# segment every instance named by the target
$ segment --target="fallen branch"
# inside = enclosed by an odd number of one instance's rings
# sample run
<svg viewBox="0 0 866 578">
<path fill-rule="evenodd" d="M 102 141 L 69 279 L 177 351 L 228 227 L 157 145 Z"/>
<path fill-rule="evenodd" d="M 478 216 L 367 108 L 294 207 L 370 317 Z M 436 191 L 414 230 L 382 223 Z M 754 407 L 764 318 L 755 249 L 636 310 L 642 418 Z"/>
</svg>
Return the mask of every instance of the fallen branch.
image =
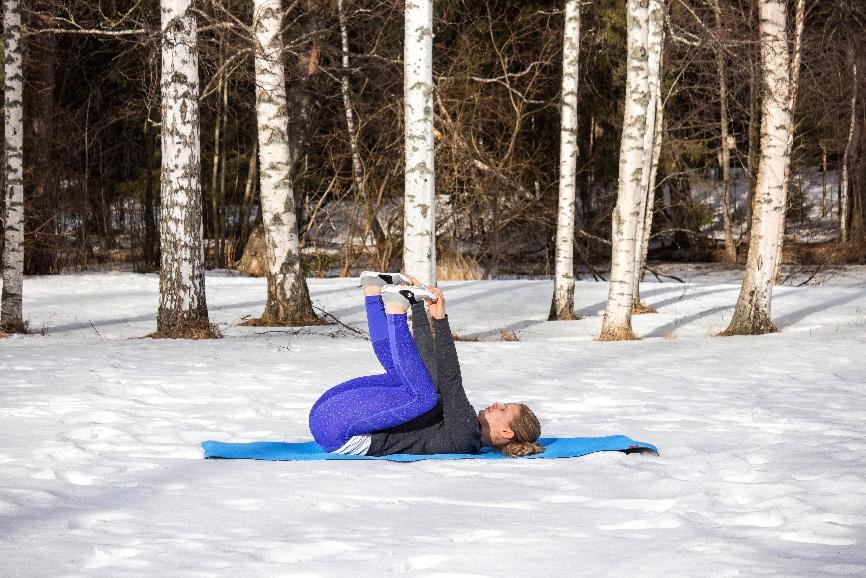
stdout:
<svg viewBox="0 0 866 578">
<path fill-rule="evenodd" d="M 819 265 L 817 269 L 811 273 L 809 277 L 804 281 L 801 283 L 796 286 L 798 287 L 802 287 L 806 285 L 820 273 L 823 269 L 823 265 Z"/>
<path fill-rule="evenodd" d="M 669 278 L 681 283 L 685 283 L 682 279 L 674 275 L 660 273 L 651 268 L 647 266 L 646 270 L 650 271 L 656 278 L 659 282 L 663 282 L 661 277 Z"/>
<path fill-rule="evenodd" d="M 92 321 L 88 320 L 88 322 L 93 330 L 100 339 L 103 339 L 101 335 L 94 325 Z"/>
<path fill-rule="evenodd" d="M 314 309 L 319 312 L 325 317 L 331 320 L 338 325 L 358 335 L 367 340 L 370 340 L 370 336 L 365 332 L 354 327 L 348 325 L 344 323 L 332 314 L 320 307 L 313 305 Z"/>
</svg>

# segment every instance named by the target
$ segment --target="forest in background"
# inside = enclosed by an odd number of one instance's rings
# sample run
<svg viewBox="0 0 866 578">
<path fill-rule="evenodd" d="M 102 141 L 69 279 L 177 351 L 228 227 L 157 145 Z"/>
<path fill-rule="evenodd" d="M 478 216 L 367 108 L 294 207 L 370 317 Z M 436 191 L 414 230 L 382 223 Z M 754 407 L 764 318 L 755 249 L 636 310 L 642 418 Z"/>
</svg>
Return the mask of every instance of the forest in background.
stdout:
<svg viewBox="0 0 866 578">
<path fill-rule="evenodd" d="M 155 270 L 157 262 L 160 153 L 159 16 L 155 3 L 62 2 L 43 0 L 23 6 L 25 118 L 25 272 L 39 274 L 130 264 L 138 271 Z M 563 14 L 560 3 L 489 1 L 435 2 L 433 60 L 439 265 L 452 275 L 551 274 L 556 230 Z M 402 250 L 403 138 L 403 3 L 350 1 L 341 5 L 348 44 L 348 67 L 344 66 L 338 3 L 303 0 L 287 4 L 283 23 L 294 193 L 308 272 L 322 274 L 398 265 Z M 720 19 L 715 19 L 713 1 L 677 0 L 669 3 L 662 78 L 665 120 L 656 199 L 652 257 L 674 260 L 722 260 L 722 245 L 707 229 L 713 210 L 692 192 L 698 180 L 720 181 L 719 53 L 727 80 L 730 164 L 752 179 L 758 147 L 760 76 L 757 3 L 749 0 L 719 0 Z M 207 267 L 234 267 L 260 215 L 255 169 L 256 124 L 251 2 L 206 1 L 197 3 L 200 84 L 203 216 Z M 610 218 L 616 197 L 626 58 L 625 1 L 584 2 L 581 17 L 576 224 L 576 263 L 602 263 L 609 258 Z M 860 129 L 866 117 L 863 97 L 856 98 L 856 117 L 851 116 L 851 96 L 864 94 L 862 75 L 852 76 L 852 66 L 866 67 L 866 45 L 862 44 L 866 7 L 842 0 L 807 2 L 791 171 L 817 169 L 829 177 L 822 214 L 838 210 L 838 173 L 847 147 L 852 117 Z M 851 165 L 851 244 L 821 243 L 819 259 L 858 260 L 863 257 L 862 226 L 866 129 L 857 131 Z M 346 77 L 355 117 L 360 174 L 353 174 L 352 151 L 341 88 Z M 789 226 L 810 217 L 795 184 L 788 198 Z M 742 231 L 748 226 L 748 203 L 731 215 Z M 739 260 L 744 261 L 747 238 L 738 234 Z"/>
</svg>

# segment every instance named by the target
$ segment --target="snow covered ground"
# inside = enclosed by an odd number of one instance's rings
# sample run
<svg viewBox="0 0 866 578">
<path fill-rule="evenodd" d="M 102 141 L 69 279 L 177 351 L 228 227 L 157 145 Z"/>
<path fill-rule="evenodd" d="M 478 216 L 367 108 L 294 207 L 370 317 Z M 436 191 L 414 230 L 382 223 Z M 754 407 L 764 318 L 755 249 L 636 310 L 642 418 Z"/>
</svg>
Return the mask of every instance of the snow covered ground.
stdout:
<svg viewBox="0 0 866 578">
<path fill-rule="evenodd" d="M 546 435 L 597 436 L 622 433 L 659 446 L 660 457 L 604 453 L 568 460 L 283 463 L 201 459 L 200 440 L 299 440 L 308 438 L 306 411 L 321 392 L 339 381 L 378 369 L 367 341 L 336 325 L 306 330 L 237 327 L 240 318 L 263 311 L 264 280 L 222 275 L 206 278 L 211 316 L 224 330 L 225 339 L 199 342 L 136 339 L 155 329 L 158 278 L 126 273 L 27 278 L 24 312 L 36 334 L 0 340 L 0 576 L 268 576 L 272 575 L 599 576 L 866 575 L 866 267 L 825 273 L 808 286 L 778 286 L 773 303 L 781 333 L 760 337 L 713 338 L 727 323 L 739 290 L 739 273 L 680 267 L 687 284 L 647 282 L 642 294 L 660 313 L 634 319 L 641 342 L 596 343 L 608 285 L 581 280 L 575 293 L 580 322 L 546 322 L 552 282 L 531 280 L 444 282 L 455 333 L 472 340 L 458 343 L 467 391 L 477 406 L 498 400 L 524 400 L 537 409 Z M 311 279 L 313 301 L 349 325 L 364 328 L 362 301 L 352 279 Z M 503 331 L 515 333 L 519 341 L 502 340 Z"/>
</svg>

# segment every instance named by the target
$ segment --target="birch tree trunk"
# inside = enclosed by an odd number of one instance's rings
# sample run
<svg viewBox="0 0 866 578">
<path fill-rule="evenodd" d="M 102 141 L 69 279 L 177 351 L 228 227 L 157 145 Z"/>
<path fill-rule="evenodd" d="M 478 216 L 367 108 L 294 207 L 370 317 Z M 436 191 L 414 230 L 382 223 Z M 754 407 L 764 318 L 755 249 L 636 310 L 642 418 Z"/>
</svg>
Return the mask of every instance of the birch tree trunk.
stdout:
<svg viewBox="0 0 866 578">
<path fill-rule="evenodd" d="M 821 172 L 822 190 L 821 217 L 826 217 L 828 208 L 827 199 L 827 175 L 828 171 L 827 154 L 827 150 L 826 143 L 822 142 L 821 141 L 820 146 L 822 154 L 821 157 L 821 164 L 822 174 Z"/>
<path fill-rule="evenodd" d="M 223 109 L 221 96 L 224 78 L 221 73 L 217 82 L 217 103 L 214 126 L 213 147 L 213 155 L 211 171 L 210 193 L 211 207 L 211 231 L 213 264 L 216 269 L 224 266 L 219 248 L 220 230 L 220 215 L 221 205 L 218 193 L 218 183 L 220 164 L 225 161 L 221 158 L 222 141 L 221 136 Z M 219 55 L 222 60 L 222 48 Z"/>
<path fill-rule="evenodd" d="M 242 255 L 249 235 L 250 207 L 251 207 L 257 179 L 256 173 L 258 154 L 258 140 L 253 143 L 252 151 L 248 163 L 248 170 L 244 190 L 244 194 L 239 213 L 238 233 L 233 255 Z"/>
<path fill-rule="evenodd" d="M 642 195 L 639 222 L 637 231 L 635 273 L 632 282 L 632 313 L 654 313 L 654 309 L 642 303 L 640 296 L 640 282 L 643 276 L 646 260 L 654 210 L 654 198 L 655 180 L 661 143 L 660 138 L 661 80 L 662 52 L 664 40 L 664 28 L 665 4 L 664 0 L 650 0 L 648 5 L 647 44 L 647 79 L 649 94 L 649 100 L 646 106 L 646 125 L 644 137 L 644 154 L 641 178 Z"/>
<path fill-rule="evenodd" d="M 5 175 L 5 216 L 2 305 L 0 309 L 0 325 L 7 331 L 25 331 L 22 304 L 24 256 L 23 247 L 24 223 L 23 200 L 23 82 L 20 0 L 3 0 L 4 40 L 4 80 L 5 154 L 6 158 Z"/>
<path fill-rule="evenodd" d="M 293 10 L 301 9 L 301 14 L 291 25 L 293 42 L 299 42 L 301 46 L 291 51 L 295 73 L 287 85 L 287 104 L 289 113 L 289 139 L 290 169 L 299 238 L 308 219 L 305 213 L 308 184 L 310 177 L 310 148 L 309 144 L 314 108 L 314 98 L 310 84 L 319 70 L 320 50 L 320 39 L 323 28 L 320 18 L 320 12 L 328 7 L 329 3 L 316 0 L 305 0 L 292 3 Z"/>
<path fill-rule="evenodd" d="M 311 304 L 306 280 L 302 266 L 291 174 L 291 159 L 289 143 L 289 128 L 281 29 L 283 17 L 282 0 L 254 0 L 254 25 L 256 40 L 255 69 L 256 77 L 256 106 L 258 133 L 260 194 L 267 255 L 267 303 L 260 323 L 270 325 L 305 325 L 318 323 Z"/>
<path fill-rule="evenodd" d="M 434 285 L 436 280 L 434 148 L 433 125 L 432 42 L 433 38 L 432 19 L 432 0 L 405 0 L 404 52 L 404 102 L 405 148 L 404 271 L 416 276 L 423 284 Z"/>
<path fill-rule="evenodd" d="M 645 143 L 648 104 L 651 98 L 648 77 L 647 41 L 649 29 L 649 0 L 628 0 L 626 9 L 627 29 L 627 66 L 623 129 L 620 149 L 618 199 L 612 215 L 612 247 L 611 274 L 608 300 L 599 340 L 621 340 L 634 339 L 631 323 L 634 281 L 642 205 L 645 194 L 643 169 L 645 158 Z"/>
<path fill-rule="evenodd" d="M 350 64 L 349 59 L 349 48 L 346 18 L 342 0 L 337 1 L 341 43 L 341 64 L 343 71 L 341 78 L 341 92 L 346 120 L 347 130 L 349 138 L 352 164 L 352 175 L 357 194 L 361 197 L 365 197 L 364 183 L 363 182 L 361 161 L 357 142 L 357 138 L 350 92 L 349 75 Z"/>
<path fill-rule="evenodd" d="M 186 330 L 209 328 L 204 279 L 201 180 L 198 59 L 197 50 L 197 25 L 191 0 L 161 0 L 162 52 L 161 90 L 162 100 L 162 155 L 160 236 L 161 242 L 160 298 L 157 320 L 157 335 L 183 335 Z"/>
<path fill-rule="evenodd" d="M 761 55 L 764 84 L 762 108 L 761 151 L 749 249 L 744 279 L 731 323 L 723 334 L 759 334 L 776 331 L 771 319 L 771 300 L 778 256 L 778 248 L 786 201 L 786 182 L 788 162 L 790 119 L 790 68 L 786 29 L 786 6 L 784 0 L 760 0 Z"/>
<path fill-rule="evenodd" d="M 794 39 L 792 50 L 790 68 L 790 84 L 788 100 L 789 120 L 785 173 L 785 187 L 786 209 L 790 179 L 794 138 L 796 127 L 795 120 L 796 102 L 799 85 L 802 45 L 802 39 L 805 21 L 805 0 L 796 0 L 795 15 Z M 776 263 L 776 280 L 781 279 L 782 252 L 784 241 L 786 210 L 782 213 L 782 223 L 779 229 L 778 253 Z"/>
<path fill-rule="evenodd" d="M 154 131 L 151 125 L 150 108 L 148 108 L 148 116 L 144 124 L 145 183 L 144 206 L 145 241 L 144 256 L 147 270 L 156 266 L 155 226 L 154 211 L 153 163 L 155 140 L 153 133 Z"/>
<path fill-rule="evenodd" d="M 655 198 L 655 185 L 660 158 L 661 146 L 664 133 L 664 102 L 660 96 L 657 100 L 656 111 L 656 123 L 649 182 L 652 183 L 647 192 L 647 199 L 646 203 L 648 208 L 643 225 L 642 243 L 640 249 L 641 260 L 638 272 L 638 280 L 642 279 L 647 267 L 648 247 L 653 219 Z M 641 301 L 639 290 L 639 283 L 636 283 L 633 301 L 633 308 L 638 308 L 632 312 L 651 313 L 657 312 L 654 308 L 648 306 Z"/>
<path fill-rule="evenodd" d="M 577 159 L 579 153 L 577 138 L 578 119 L 577 115 L 580 27 L 580 0 L 565 0 L 565 20 L 563 40 L 563 56 L 559 178 L 559 206 L 557 224 L 554 291 L 549 320 L 574 320 L 574 291 L 575 287 L 573 262 Z"/>
<path fill-rule="evenodd" d="M 761 112 L 760 101 L 760 86 L 761 80 L 756 70 L 757 66 L 753 63 L 750 55 L 749 77 L 750 81 L 749 94 L 748 148 L 747 161 L 747 170 L 749 179 L 745 211 L 745 221 L 748 232 L 750 231 L 753 213 L 755 194 L 757 183 L 757 172 L 760 161 L 760 116 Z"/>
<path fill-rule="evenodd" d="M 716 54 L 716 60 L 719 83 L 720 123 L 720 142 L 719 161 L 722 177 L 723 190 L 722 194 L 724 241 L 724 262 L 735 263 L 737 258 L 737 253 L 733 235 L 731 213 L 730 168 L 730 147 L 728 141 L 729 136 L 727 74 L 725 62 L 725 57 L 721 41 L 717 39 Z M 720 38 L 722 33 L 722 15 L 718 0 L 713 0 L 712 6 L 715 18 L 715 26 L 717 37 Z"/>
<path fill-rule="evenodd" d="M 858 68 L 852 51 L 851 55 L 852 77 L 852 94 L 850 104 L 850 121 L 847 141 L 842 161 L 839 180 L 839 222 L 840 240 L 844 242 L 848 241 L 849 235 L 849 214 L 850 196 L 849 189 L 851 160 L 856 142 L 857 120 L 857 106 Z"/>
<path fill-rule="evenodd" d="M 358 197 L 363 200 L 366 221 L 364 239 L 371 234 L 375 243 L 377 260 L 381 260 L 387 243 L 386 235 L 377 218 L 379 203 L 370 193 L 366 187 L 363 162 L 361 158 L 355 119 L 349 75 L 350 70 L 348 26 L 343 0 L 338 0 L 337 4 L 341 41 L 341 63 L 343 71 L 341 78 L 341 88 L 352 162 L 352 174 L 354 186 Z"/>
</svg>

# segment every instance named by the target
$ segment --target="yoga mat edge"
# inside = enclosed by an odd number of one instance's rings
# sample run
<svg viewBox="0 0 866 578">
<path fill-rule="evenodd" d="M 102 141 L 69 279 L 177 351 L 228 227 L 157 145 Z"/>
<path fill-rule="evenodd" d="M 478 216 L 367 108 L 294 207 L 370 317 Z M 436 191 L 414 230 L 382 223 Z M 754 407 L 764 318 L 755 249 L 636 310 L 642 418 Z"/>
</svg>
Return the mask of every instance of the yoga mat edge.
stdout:
<svg viewBox="0 0 866 578">
<path fill-rule="evenodd" d="M 492 448 L 486 447 L 476 454 L 395 454 L 384 456 L 358 456 L 327 453 L 313 441 L 301 442 L 264 442 L 230 443 L 208 440 L 201 443 L 204 453 L 204 458 L 241 459 L 250 459 L 270 461 L 315 461 L 338 460 L 385 460 L 395 462 L 411 462 L 427 460 L 483 459 L 514 459 L 506 456 Z M 634 440 L 623 434 L 603 437 L 578 437 L 542 438 L 538 441 L 545 447 L 545 452 L 518 459 L 544 459 L 578 457 L 601 451 L 618 451 L 628 453 L 647 453 L 658 455 L 658 449 L 651 444 Z"/>
</svg>

